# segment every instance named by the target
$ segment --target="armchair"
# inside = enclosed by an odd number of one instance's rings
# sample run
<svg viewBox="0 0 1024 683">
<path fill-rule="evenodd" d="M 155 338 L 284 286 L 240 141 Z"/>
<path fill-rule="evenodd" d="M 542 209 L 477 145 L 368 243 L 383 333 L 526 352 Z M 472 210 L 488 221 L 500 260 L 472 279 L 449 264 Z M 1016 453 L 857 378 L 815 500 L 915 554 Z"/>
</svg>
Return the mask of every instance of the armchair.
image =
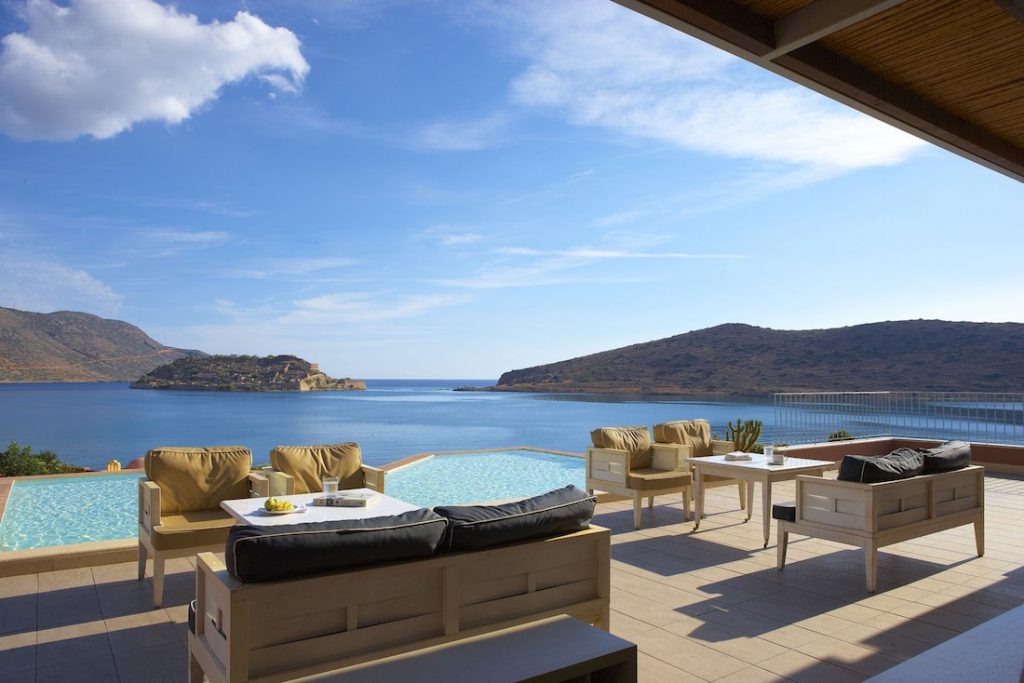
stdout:
<svg viewBox="0 0 1024 683">
<path fill-rule="evenodd" d="M 267 479 L 267 495 L 284 495 L 321 492 L 323 476 L 338 476 L 340 489 L 367 488 L 383 493 L 386 471 L 362 463 L 359 444 L 350 442 L 338 444 L 303 446 L 277 446 L 270 452 L 270 461 L 274 471 L 263 472 Z"/>
<path fill-rule="evenodd" d="M 654 426 L 654 445 L 666 449 L 674 449 L 677 457 L 685 460 L 713 455 L 723 455 L 735 450 L 734 442 L 722 440 L 713 440 L 711 436 L 710 423 L 703 419 L 664 422 Z M 705 475 L 703 485 L 706 488 L 737 485 L 740 508 L 745 510 L 747 494 L 746 489 L 747 485 L 744 481 L 713 475 Z"/>
<path fill-rule="evenodd" d="M 203 551 L 221 551 L 235 522 L 220 506 L 221 501 L 248 497 L 250 488 L 251 451 L 240 446 L 185 448 L 163 447 L 147 451 L 144 463 L 146 478 L 139 481 L 138 495 L 139 503 L 138 521 L 139 537 L 138 580 L 144 580 L 148 555 L 153 561 L 154 608 L 162 606 L 165 563 L 167 559 L 192 556 Z"/>
<path fill-rule="evenodd" d="M 621 428 L 601 428 L 591 432 L 593 447 L 586 449 L 586 488 L 591 494 L 596 489 L 633 498 L 635 529 L 641 528 L 642 498 L 647 497 L 649 509 L 653 509 L 654 496 L 673 493 L 682 493 L 684 521 L 689 519 L 692 474 L 685 457 L 681 457 L 679 449 L 651 442 L 650 434 L 646 427 L 625 427 Z"/>
</svg>

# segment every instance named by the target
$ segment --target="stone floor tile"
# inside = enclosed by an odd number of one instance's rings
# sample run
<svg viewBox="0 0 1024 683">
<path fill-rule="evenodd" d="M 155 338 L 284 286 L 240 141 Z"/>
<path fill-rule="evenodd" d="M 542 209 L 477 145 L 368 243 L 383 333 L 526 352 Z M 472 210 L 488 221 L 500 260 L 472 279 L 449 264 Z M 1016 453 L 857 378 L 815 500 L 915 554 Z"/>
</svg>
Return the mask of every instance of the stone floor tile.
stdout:
<svg viewBox="0 0 1024 683">
<path fill-rule="evenodd" d="M 166 612 L 162 609 L 136 614 L 126 615 L 109 619 L 105 621 L 111 648 L 116 655 L 126 650 L 139 649 L 169 643 L 180 644 L 180 639 Z"/>
<path fill-rule="evenodd" d="M 38 574 L 38 593 L 83 587 L 90 587 L 94 585 L 93 573 L 90 567 L 77 568 L 60 570 Z"/>
<path fill-rule="evenodd" d="M 707 680 L 677 668 L 661 660 L 644 653 L 638 653 L 638 679 L 644 683 L 695 683 Z"/>
<path fill-rule="evenodd" d="M 187 679 L 187 649 L 183 644 L 175 643 L 122 651 L 114 654 L 118 674 L 122 683 L 133 681 L 144 681 L 148 683 L 180 683 Z"/>
<path fill-rule="evenodd" d="M 42 666 L 36 670 L 36 683 L 87 683 L 112 682 L 119 680 L 113 657 L 110 653 L 102 656 L 79 659 L 73 662 L 52 666 Z M 149 680 L 144 678 L 142 679 L 121 679 L 126 682 L 130 680 Z"/>
<path fill-rule="evenodd" d="M 42 665 L 53 666 L 60 664 L 72 664 L 80 659 L 86 659 L 111 653 L 104 622 L 100 620 L 52 628 L 39 631 L 37 649 L 38 662 Z"/>
</svg>

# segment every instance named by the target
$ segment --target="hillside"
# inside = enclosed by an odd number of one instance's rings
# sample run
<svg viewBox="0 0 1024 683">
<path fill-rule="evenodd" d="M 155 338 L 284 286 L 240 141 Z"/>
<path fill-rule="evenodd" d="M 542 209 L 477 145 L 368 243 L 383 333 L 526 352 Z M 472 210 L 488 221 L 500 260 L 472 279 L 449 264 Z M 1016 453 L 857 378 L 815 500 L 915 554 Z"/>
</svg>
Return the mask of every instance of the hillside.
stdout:
<svg viewBox="0 0 1024 683">
<path fill-rule="evenodd" d="M 122 321 L 107 319 L 84 313 L 63 311 L 45 314 L 35 313 L 0 307 L 0 382 L 63 382 L 130 381 L 159 366 L 175 359 L 200 352 L 167 347 L 152 339 L 137 327 Z"/>
<path fill-rule="evenodd" d="M 249 355 L 212 355 L 181 358 L 151 371 L 131 384 L 131 388 L 144 389 L 209 390 L 220 391 L 313 391 L 336 390 L 365 390 L 365 383 L 359 380 L 334 379 L 321 372 L 318 366 L 295 356 L 285 355 L 261 357 Z"/>
<path fill-rule="evenodd" d="M 493 390 L 514 391 L 740 395 L 755 396 L 780 391 L 928 390 L 941 391 L 1024 391 L 1024 323 L 971 323 L 919 320 L 867 324 L 840 328 L 796 331 L 768 329 L 741 324 L 727 324 L 560 362 L 504 373 Z"/>
</svg>

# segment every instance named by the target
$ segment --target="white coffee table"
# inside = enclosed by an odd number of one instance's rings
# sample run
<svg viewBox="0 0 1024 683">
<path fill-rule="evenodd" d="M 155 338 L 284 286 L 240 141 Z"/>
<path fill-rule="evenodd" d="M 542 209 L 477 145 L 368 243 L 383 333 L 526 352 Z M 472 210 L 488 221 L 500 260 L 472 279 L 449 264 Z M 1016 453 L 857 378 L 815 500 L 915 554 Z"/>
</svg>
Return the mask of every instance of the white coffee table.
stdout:
<svg viewBox="0 0 1024 683">
<path fill-rule="evenodd" d="M 837 462 L 788 457 L 782 465 L 771 465 L 763 455 L 752 454 L 752 461 L 727 461 L 723 455 L 690 458 L 689 462 L 695 466 L 696 507 L 694 532 L 698 530 L 703 513 L 705 498 L 703 480 L 706 475 L 714 475 L 747 481 L 746 522 L 751 518 L 754 483 L 762 483 L 762 505 L 764 548 L 768 545 L 771 526 L 771 487 L 773 482 L 792 480 L 798 475 L 805 474 L 822 476 L 825 471 L 839 468 Z"/>
<path fill-rule="evenodd" d="M 220 506 L 241 524 L 255 526 L 272 526 L 329 521 L 362 519 L 372 517 L 396 515 L 421 508 L 381 493 L 376 500 L 365 507 L 340 507 L 312 506 L 312 500 L 323 493 L 312 493 L 281 496 L 275 498 L 287 500 L 298 506 L 305 505 L 305 512 L 275 515 L 267 513 L 263 508 L 267 498 L 263 497 L 223 501 Z M 363 488 L 352 490 L 360 492 L 370 492 L 370 489 Z"/>
</svg>

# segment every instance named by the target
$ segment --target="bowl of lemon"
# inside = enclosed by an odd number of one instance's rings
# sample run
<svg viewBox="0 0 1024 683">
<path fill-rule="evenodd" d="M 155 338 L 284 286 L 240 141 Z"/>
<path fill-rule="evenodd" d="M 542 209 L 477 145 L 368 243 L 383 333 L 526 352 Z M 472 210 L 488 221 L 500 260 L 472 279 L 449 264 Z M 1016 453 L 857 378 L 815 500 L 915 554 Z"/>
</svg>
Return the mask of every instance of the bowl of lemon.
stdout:
<svg viewBox="0 0 1024 683">
<path fill-rule="evenodd" d="M 265 513 L 279 515 L 292 513 L 305 510 L 301 507 L 298 507 L 291 502 L 280 498 L 270 497 L 264 504 L 263 509 Z"/>
</svg>

